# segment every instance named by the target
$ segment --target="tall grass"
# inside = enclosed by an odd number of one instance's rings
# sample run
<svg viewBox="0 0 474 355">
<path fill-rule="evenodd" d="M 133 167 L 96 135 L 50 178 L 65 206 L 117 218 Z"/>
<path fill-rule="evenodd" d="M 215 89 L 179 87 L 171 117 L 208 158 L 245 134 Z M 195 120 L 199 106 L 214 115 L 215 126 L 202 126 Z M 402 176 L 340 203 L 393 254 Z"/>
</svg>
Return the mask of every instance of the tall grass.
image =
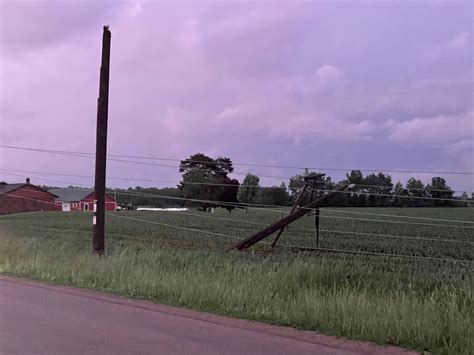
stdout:
<svg viewBox="0 0 474 355">
<path fill-rule="evenodd" d="M 381 343 L 389 343 L 436 353 L 470 353 L 474 347 L 473 283 L 468 272 L 464 277 L 454 279 L 445 275 L 419 275 L 404 263 L 385 259 L 349 258 L 311 257 L 303 254 L 271 257 L 248 254 L 230 254 L 162 248 L 157 245 L 146 247 L 135 244 L 111 248 L 107 256 L 98 259 L 90 255 L 90 245 L 80 238 L 65 237 L 51 231 L 30 237 L 0 229 L 0 272 L 56 283 L 94 289 L 222 314 L 306 329 L 317 330 L 325 333 Z"/>
</svg>

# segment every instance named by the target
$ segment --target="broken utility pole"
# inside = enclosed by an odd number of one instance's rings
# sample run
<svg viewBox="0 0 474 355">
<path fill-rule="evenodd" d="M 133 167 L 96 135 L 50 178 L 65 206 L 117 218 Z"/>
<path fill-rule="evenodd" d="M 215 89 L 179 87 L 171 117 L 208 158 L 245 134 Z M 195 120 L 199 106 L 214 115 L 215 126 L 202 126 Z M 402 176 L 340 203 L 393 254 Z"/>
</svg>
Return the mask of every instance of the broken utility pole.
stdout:
<svg viewBox="0 0 474 355">
<path fill-rule="evenodd" d="M 297 209 L 300 200 L 304 194 L 308 186 L 306 183 L 305 183 L 293 205 L 291 211 L 290 209 L 290 214 L 291 214 Z M 280 229 L 275 239 L 272 244 L 272 247 L 276 247 L 278 241 L 280 237 L 284 230 L 285 230 L 286 226 Z"/>
<path fill-rule="evenodd" d="M 298 209 L 294 212 L 285 217 L 266 228 L 243 240 L 230 246 L 227 251 L 234 249 L 242 250 L 249 247 L 267 237 L 273 233 L 285 227 L 308 213 L 312 210 L 318 207 L 324 201 L 330 197 L 334 196 L 338 192 L 347 190 L 353 187 L 352 183 L 351 185 L 343 185 L 323 196 L 319 198 L 305 206 Z"/>
<path fill-rule="evenodd" d="M 107 145 L 108 102 L 109 100 L 109 75 L 110 55 L 111 33 L 107 25 L 103 29 L 101 66 L 100 71 L 99 98 L 98 96 L 97 117 L 96 146 L 95 181 L 95 196 L 96 202 L 94 207 L 93 226 L 93 254 L 102 255 L 105 250 L 105 195 L 106 173 Z"/>
<path fill-rule="evenodd" d="M 322 183 L 322 178 L 326 175 L 322 173 L 304 177 L 304 181 L 305 183 L 297 197 L 290 212 L 291 215 L 299 206 L 300 200 L 303 198 L 304 194 L 308 188 L 311 188 L 311 195 L 310 202 L 314 201 L 313 200 L 313 195 L 317 185 L 318 184 Z M 275 248 L 279 239 L 286 227 L 286 226 L 281 228 L 271 246 Z M 317 234 L 319 237 L 319 209 L 318 210 L 318 222 L 315 226 L 317 230 Z M 318 236 L 316 241 L 320 241 Z"/>
</svg>

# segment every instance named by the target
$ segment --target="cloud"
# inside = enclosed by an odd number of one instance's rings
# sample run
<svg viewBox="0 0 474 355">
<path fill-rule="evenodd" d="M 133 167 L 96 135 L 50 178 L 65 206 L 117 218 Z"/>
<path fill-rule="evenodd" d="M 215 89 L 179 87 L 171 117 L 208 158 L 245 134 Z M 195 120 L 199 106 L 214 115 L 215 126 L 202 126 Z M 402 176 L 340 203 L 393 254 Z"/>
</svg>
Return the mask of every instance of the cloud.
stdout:
<svg viewBox="0 0 474 355">
<path fill-rule="evenodd" d="M 462 114 L 450 116 L 440 116 L 425 118 L 416 118 L 409 120 L 398 122 L 392 120 L 388 122 L 388 126 L 391 132 L 389 137 L 393 140 L 398 142 L 413 141 L 438 141 L 441 143 L 447 140 L 460 139 L 466 137 L 470 137 L 474 136 L 474 111 L 470 111 Z"/>
<path fill-rule="evenodd" d="M 371 121 L 365 120 L 358 122 L 347 121 L 335 118 L 329 115 L 319 114 L 308 114 L 290 117 L 285 124 L 280 125 L 276 125 L 269 127 L 269 133 L 278 136 L 293 138 L 305 138 L 309 140 L 345 142 L 355 142 L 365 140 L 372 140 L 371 134 L 375 132 L 375 126 Z"/>
<path fill-rule="evenodd" d="M 463 32 L 458 34 L 444 44 L 442 46 L 446 48 L 446 49 L 457 50 L 461 50 L 468 49 L 468 48 L 470 44 L 470 33 L 466 31 Z"/>
<path fill-rule="evenodd" d="M 338 69 L 334 66 L 330 65 L 324 65 L 318 69 L 316 73 L 318 79 L 322 80 L 323 81 L 334 81 L 339 79 L 340 73 Z"/>
<path fill-rule="evenodd" d="M 45 47 L 49 47 L 75 39 L 85 32 L 109 23 L 121 12 L 124 6 L 130 6 L 126 1 L 114 6 L 106 1 L 68 1 L 64 2 L 52 1 L 34 1 L 22 2 L 6 0 L 0 3 L 1 13 L 0 30 L 2 46 L 2 56 L 9 55 L 16 55 L 34 51 Z"/>
<path fill-rule="evenodd" d="M 472 52 L 472 47 L 473 45 L 471 37 L 472 37 L 471 33 L 467 31 L 463 31 L 451 36 L 449 39 L 440 41 L 429 45 L 422 51 L 422 61 L 434 61 L 449 64 L 458 62 L 462 58 L 462 54 L 465 53 Z"/>
<path fill-rule="evenodd" d="M 472 52 L 468 50 L 472 38 L 470 9 L 462 4 L 431 6 L 420 3 L 341 4 L 337 2 L 282 3 L 250 2 L 241 3 L 213 2 L 203 4 L 133 0 L 120 2 L 16 2 L 2 1 L 0 72 L 0 138 L 3 142 L 51 148 L 90 151 L 94 148 L 102 24 L 111 24 L 112 42 L 109 123 L 109 145 L 111 153 L 172 157 L 181 158 L 197 151 L 218 155 L 227 155 L 236 160 L 295 164 L 295 160 L 304 165 L 311 161 L 358 167 L 385 164 L 387 155 L 391 156 L 391 163 L 433 169 L 442 164 L 439 153 L 456 142 L 474 138 L 467 129 L 452 127 L 444 121 L 451 118 L 467 127 L 459 112 L 472 112 Z M 93 164 L 72 162 L 71 158 L 57 161 L 5 155 L 5 165 L 31 165 L 32 170 L 93 170 Z M 134 174 L 161 176 L 169 173 L 150 167 L 134 167 L 112 164 L 111 168 L 116 176 Z M 440 44 L 445 46 L 449 59 L 420 60 L 420 53 Z M 406 136 L 425 153 L 427 162 L 416 159 L 404 150 Z M 325 147 L 324 153 L 316 156 L 307 148 L 319 144 Z M 428 140 L 440 143 L 438 150 L 426 148 Z M 452 155 L 452 169 L 460 168 L 462 162 Z M 387 118 L 392 118 L 389 134 L 394 136 L 387 142 Z M 429 137 L 445 134 L 440 141 Z M 433 125 L 438 133 L 428 133 Z M 426 128 L 417 131 L 418 124 Z M 436 119 L 429 125 L 425 120 Z"/>
</svg>

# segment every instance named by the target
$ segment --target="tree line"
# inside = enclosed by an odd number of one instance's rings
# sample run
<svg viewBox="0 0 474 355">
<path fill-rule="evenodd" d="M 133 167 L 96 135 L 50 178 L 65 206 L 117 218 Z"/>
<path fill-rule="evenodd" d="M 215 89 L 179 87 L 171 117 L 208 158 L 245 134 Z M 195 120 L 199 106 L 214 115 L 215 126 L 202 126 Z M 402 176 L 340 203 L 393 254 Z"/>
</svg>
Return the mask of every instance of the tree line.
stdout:
<svg viewBox="0 0 474 355">
<path fill-rule="evenodd" d="M 217 207 L 225 208 L 230 211 L 236 208 L 244 208 L 248 205 L 266 205 L 289 206 L 295 201 L 305 183 L 304 178 L 317 176 L 319 172 L 306 170 L 301 174 L 293 175 L 288 182 L 288 186 L 284 183 L 274 186 L 266 187 L 260 185 L 260 178 L 256 175 L 248 173 L 240 184 L 239 180 L 228 177 L 234 170 L 231 159 L 226 157 L 212 158 L 200 152 L 180 162 L 179 171 L 182 175 L 182 180 L 177 187 L 153 188 L 136 187 L 125 189 L 108 189 L 109 193 L 114 194 L 121 205 L 168 207 L 191 207 L 206 210 Z M 333 189 L 340 184 L 355 184 L 349 192 L 336 194 L 333 198 L 327 200 L 322 206 L 327 207 L 439 207 L 446 206 L 465 207 L 474 202 L 474 196 L 469 196 L 464 192 L 460 198 L 454 196 L 454 192 L 443 177 L 432 177 L 431 182 L 425 185 L 421 180 L 412 177 L 404 184 L 399 181 L 394 183 L 391 176 L 382 172 L 364 175 L 360 170 L 351 170 L 341 181 L 335 182 L 331 177 L 326 175 L 319 178 L 317 189 L 308 189 L 300 198 L 300 205 L 305 205 L 311 200 Z M 170 199 L 156 198 L 150 195 L 170 196 Z"/>
<path fill-rule="evenodd" d="M 199 208 L 205 210 L 215 207 L 221 207 L 230 210 L 248 205 L 269 205 L 290 206 L 299 194 L 304 184 L 304 178 L 318 175 L 319 172 L 306 170 L 302 174 L 298 174 L 291 177 L 287 187 L 285 183 L 276 186 L 266 187 L 260 185 L 260 177 L 249 172 L 241 182 L 228 176 L 234 171 L 232 160 L 226 157 L 219 157 L 215 159 L 201 153 L 197 153 L 180 162 L 179 170 L 182 175 L 182 180 L 176 188 L 156 189 L 135 188 L 128 190 L 134 191 L 159 194 L 182 198 L 182 201 L 160 199 L 152 203 L 150 198 L 134 196 L 127 197 L 133 204 L 153 204 L 159 207 L 176 206 L 185 206 Z M 309 203 L 310 199 L 315 198 L 333 189 L 339 184 L 355 184 L 349 193 L 340 193 L 325 202 L 322 206 L 341 207 L 433 207 L 450 206 L 463 207 L 468 205 L 462 200 L 470 200 L 465 192 L 460 198 L 455 197 L 453 191 L 443 177 L 433 177 L 430 183 L 425 185 L 421 180 L 411 177 L 404 185 L 401 181 L 394 183 L 391 176 L 382 172 L 364 175 L 360 170 L 352 170 L 340 181 L 336 182 L 329 176 L 321 177 L 316 190 L 308 190 L 300 197 L 301 205 Z"/>
</svg>

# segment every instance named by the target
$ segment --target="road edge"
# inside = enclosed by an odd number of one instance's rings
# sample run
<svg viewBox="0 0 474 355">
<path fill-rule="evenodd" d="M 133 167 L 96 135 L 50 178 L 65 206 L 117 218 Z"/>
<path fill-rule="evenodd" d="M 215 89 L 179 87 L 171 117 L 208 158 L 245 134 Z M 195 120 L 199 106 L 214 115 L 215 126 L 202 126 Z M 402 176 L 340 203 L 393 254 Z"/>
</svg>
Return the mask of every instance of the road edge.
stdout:
<svg viewBox="0 0 474 355">
<path fill-rule="evenodd" d="M 156 303 L 148 300 L 138 299 L 132 299 L 110 293 L 101 292 L 91 289 L 77 288 L 70 286 L 51 284 L 26 278 L 22 278 L 0 274 L 0 282 L 5 282 L 43 289 L 47 290 L 95 300 L 99 302 L 105 302 L 179 317 L 201 321 L 228 327 L 242 329 L 275 336 L 287 338 L 297 341 L 315 344 L 341 350 L 348 350 L 356 352 L 362 355 L 381 354 L 391 355 L 400 354 L 420 354 L 418 352 L 390 345 L 379 345 L 374 343 L 321 334 L 316 331 L 300 330 L 289 327 L 269 324 L 256 321 L 237 318 L 204 312 Z"/>
</svg>

